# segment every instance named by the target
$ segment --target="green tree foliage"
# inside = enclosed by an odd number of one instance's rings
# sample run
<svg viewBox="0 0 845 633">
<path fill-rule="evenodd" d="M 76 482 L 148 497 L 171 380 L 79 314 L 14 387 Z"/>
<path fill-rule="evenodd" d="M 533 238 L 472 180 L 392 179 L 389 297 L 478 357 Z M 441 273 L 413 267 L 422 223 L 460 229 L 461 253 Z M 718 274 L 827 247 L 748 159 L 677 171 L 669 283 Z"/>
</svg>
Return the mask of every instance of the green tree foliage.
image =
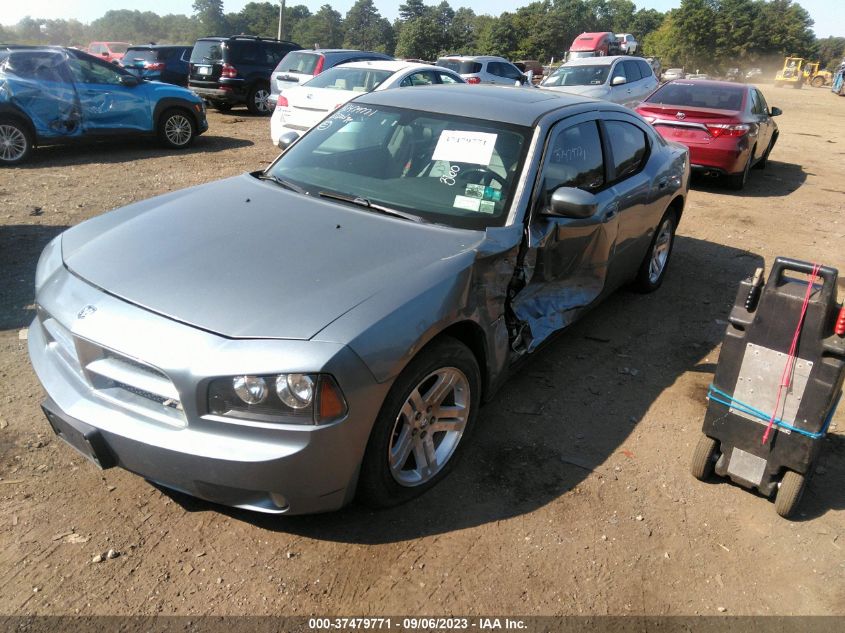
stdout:
<svg viewBox="0 0 845 633">
<path fill-rule="evenodd" d="M 825 68 L 831 70 L 836 70 L 845 57 L 845 37 L 829 37 L 816 41 L 816 57 L 821 63 L 821 68 Z"/>
<path fill-rule="evenodd" d="M 223 0 L 194 0 L 193 5 L 194 14 L 198 21 L 204 35 L 221 35 L 228 34 L 230 29 L 226 22 L 223 12 Z"/>
<path fill-rule="evenodd" d="M 389 21 L 381 16 L 372 0 L 357 0 L 347 13 L 344 22 L 345 33 L 344 46 L 357 49 L 378 51 L 392 54 L 394 47 L 394 39 L 393 28 Z"/>
<path fill-rule="evenodd" d="M 341 14 L 333 9 L 329 4 L 323 5 L 315 14 L 301 20 L 291 32 L 291 39 L 306 47 L 336 48 L 342 46 L 344 37 L 343 18 Z"/>
</svg>

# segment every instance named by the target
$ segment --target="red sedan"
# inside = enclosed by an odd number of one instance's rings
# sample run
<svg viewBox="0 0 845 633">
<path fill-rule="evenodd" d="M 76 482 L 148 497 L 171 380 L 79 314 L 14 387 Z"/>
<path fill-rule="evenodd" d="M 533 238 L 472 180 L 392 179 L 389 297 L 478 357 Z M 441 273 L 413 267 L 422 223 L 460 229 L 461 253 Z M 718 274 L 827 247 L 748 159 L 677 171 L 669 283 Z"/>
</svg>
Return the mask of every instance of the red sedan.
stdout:
<svg viewBox="0 0 845 633">
<path fill-rule="evenodd" d="M 772 118 L 781 114 L 781 109 L 768 106 L 760 90 L 753 86 L 709 80 L 675 80 L 664 84 L 643 101 L 636 110 L 649 121 L 664 138 L 684 144 L 689 148 L 691 169 L 712 176 L 727 176 L 730 187 L 739 190 L 745 186 L 751 167 L 764 168 L 778 137 L 778 127 Z"/>
</svg>

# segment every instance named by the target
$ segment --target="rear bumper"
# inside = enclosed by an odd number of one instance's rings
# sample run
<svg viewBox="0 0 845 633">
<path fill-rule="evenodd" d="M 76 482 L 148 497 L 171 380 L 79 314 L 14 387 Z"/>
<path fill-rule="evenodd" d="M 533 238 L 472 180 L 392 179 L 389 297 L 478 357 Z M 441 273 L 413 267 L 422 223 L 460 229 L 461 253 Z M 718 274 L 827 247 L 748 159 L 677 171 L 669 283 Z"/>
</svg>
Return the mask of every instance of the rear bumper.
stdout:
<svg viewBox="0 0 845 633">
<path fill-rule="evenodd" d="M 720 174 L 734 174 L 743 172 L 750 151 L 749 140 L 748 136 L 737 138 L 722 138 L 714 139 L 707 143 L 696 143 L 674 138 L 664 133 L 664 126 L 656 124 L 655 129 L 668 140 L 680 143 L 688 147 L 691 170 L 696 173 L 711 172 L 715 175 Z"/>
<path fill-rule="evenodd" d="M 233 87 L 210 88 L 197 86 L 189 81 L 188 88 L 200 97 L 209 101 L 228 103 L 235 104 L 244 103 L 246 99 L 246 94 L 242 91 Z"/>
</svg>

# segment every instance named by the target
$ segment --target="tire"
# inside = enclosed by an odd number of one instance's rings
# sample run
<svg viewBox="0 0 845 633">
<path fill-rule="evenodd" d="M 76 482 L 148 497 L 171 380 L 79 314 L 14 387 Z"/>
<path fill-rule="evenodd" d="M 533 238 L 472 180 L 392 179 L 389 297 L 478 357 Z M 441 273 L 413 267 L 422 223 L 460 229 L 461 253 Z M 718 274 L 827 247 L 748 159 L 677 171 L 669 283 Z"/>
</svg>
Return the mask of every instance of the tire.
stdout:
<svg viewBox="0 0 845 633">
<path fill-rule="evenodd" d="M 383 508 L 401 504 L 422 494 L 440 482 L 453 467 L 467 443 L 476 418 L 480 400 L 480 371 L 475 357 L 465 345 L 449 337 L 444 337 L 424 348 L 403 370 L 390 390 L 372 429 L 362 462 L 358 487 L 358 498 L 366 505 Z M 450 413 L 458 413 L 446 421 L 434 417 L 445 401 Z M 437 463 L 431 468 L 431 457 L 437 458 Z"/>
<path fill-rule="evenodd" d="M 270 87 L 266 84 L 256 84 L 249 91 L 246 104 L 249 112 L 252 114 L 265 116 L 271 114 L 272 110 L 266 101 L 270 94 Z"/>
<path fill-rule="evenodd" d="M 818 77 L 814 77 L 811 81 L 811 86 L 816 88 L 820 88 L 824 86 L 825 81 L 823 77 L 817 76 Z"/>
<path fill-rule="evenodd" d="M 806 485 L 806 477 L 793 471 L 787 470 L 779 485 L 775 502 L 775 508 L 778 515 L 785 518 L 790 518 L 794 513 L 803 495 Z"/>
<path fill-rule="evenodd" d="M 739 191 L 743 189 L 747 183 L 753 160 L 754 153 L 756 149 L 755 145 L 751 150 L 747 161 L 742 172 L 738 174 L 733 174 L 727 177 L 727 182 L 728 188 L 737 191 Z"/>
<path fill-rule="evenodd" d="M 634 282 L 634 289 L 642 293 L 649 293 L 658 289 L 662 283 L 666 272 L 674 243 L 675 233 L 678 221 L 678 213 L 670 207 L 664 215 L 659 224 L 646 254 L 641 264 Z"/>
<path fill-rule="evenodd" d="M 691 474 L 698 480 L 705 481 L 712 477 L 716 460 L 718 453 L 719 443 L 714 439 L 707 436 L 702 436 L 697 443 L 693 456 L 691 467 Z"/>
<path fill-rule="evenodd" d="M 185 149 L 192 143 L 196 135 L 196 124 L 192 114 L 185 110 L 176 108 L 172 108 L 164 112 L 159 119 L 158 128 L 158 135 L 163 145 L 168 148 L 175 149 Z"/>
<path fill-rule="evenodd" d="M 214 102 L 213 105 L 214 109 L 221 113 L 225 113 L 231 111 L 233 104 L 226 102 Z"/>
<path fill-rule="evenodd" d="M 771 152 L 776 143 L 778 138 L 778 134 L 776 132 L 773 136 L 764 154 L 758 162 L 754 165 L 754 169 L 764 170 L 768 164 L 768 159 Z"/>
<path fill-rule="evenodd" d="M 17 117 L 0 117 L 0 166 L 13 166 L 25 162 L 31 153 L 33 146 L 33 138 L 28 126 Z"/>
</svg>

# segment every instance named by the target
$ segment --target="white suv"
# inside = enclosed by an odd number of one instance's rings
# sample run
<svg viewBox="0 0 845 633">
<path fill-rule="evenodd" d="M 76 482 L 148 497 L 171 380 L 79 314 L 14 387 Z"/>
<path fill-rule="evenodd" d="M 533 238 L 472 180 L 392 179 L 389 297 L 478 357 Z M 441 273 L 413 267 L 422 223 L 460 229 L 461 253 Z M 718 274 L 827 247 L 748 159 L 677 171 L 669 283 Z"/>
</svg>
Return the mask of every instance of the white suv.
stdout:
<svg viewBox="0 0 845 633">
<path fill-rule="evenodd" d="M 516 66 L 504 58 L 495 56 L 446 56 L 440 58 L 436 61 L 437 66 L 444 67 L 461 75 L 469 84 L 479 84 L 483 83 L 508 85 L 512 86 L 516 84 L 524 85 L 528 83 L 527 78 Z"/>
</svg>

